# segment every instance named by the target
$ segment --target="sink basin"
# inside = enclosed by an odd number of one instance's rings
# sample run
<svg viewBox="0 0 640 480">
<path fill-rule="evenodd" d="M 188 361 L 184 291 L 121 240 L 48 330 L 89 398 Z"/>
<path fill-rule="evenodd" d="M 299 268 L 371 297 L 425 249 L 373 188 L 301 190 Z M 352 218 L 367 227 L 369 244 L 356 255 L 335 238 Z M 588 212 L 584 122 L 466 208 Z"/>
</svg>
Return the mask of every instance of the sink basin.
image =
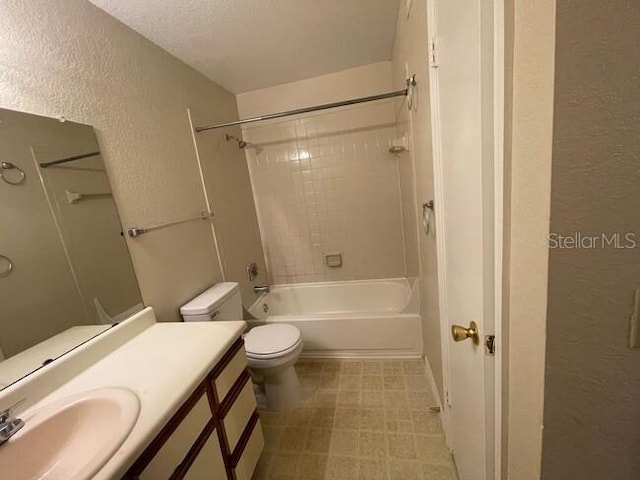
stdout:
<svg viewBox="0 0 640 480">
<path fill-rule="evenodd" d="M 105 388 L 85 392 L 56 401 L 23 415 L 16 415 L 25 421 L 25 426 L 6 442 L 0 446 L 0 465 L 2 478 L 17 480 L 73 480 L 90 479 L 114 454 L 130 433 L 139 415 L 140 403 L 136 394 L 128 389 L 120 388 Z"/>
</svg>

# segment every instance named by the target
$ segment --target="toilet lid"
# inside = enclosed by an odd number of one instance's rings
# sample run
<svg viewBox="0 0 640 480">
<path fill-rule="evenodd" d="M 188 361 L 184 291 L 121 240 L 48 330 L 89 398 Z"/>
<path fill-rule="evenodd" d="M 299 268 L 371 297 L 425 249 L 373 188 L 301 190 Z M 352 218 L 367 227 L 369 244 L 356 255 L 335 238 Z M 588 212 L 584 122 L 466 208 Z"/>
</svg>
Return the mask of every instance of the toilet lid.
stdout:
<svg viewBox="0 0 640 480">
<path fill-rule="evenodd" d="M 299 329 L 294 326 L 286 324 L 269 324 L 251 329 L 244 337 L 245 345 L 245 349 L 248 355 L 254 356 L 271 355 L 289 350 L 293 347 L 300 341 L 301 335 Z"/>
</svg>

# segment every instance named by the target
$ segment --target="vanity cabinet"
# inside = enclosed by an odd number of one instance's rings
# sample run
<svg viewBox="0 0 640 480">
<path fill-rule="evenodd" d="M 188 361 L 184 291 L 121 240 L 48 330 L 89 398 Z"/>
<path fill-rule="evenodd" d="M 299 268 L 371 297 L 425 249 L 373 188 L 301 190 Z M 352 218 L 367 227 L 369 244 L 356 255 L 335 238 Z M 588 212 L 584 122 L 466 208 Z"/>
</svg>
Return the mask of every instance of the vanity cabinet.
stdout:
<svg viewBox="0 0 640 480">
<path fill-rule="evenodd" d="M 223 357 L 130 468 L 122 480 L 250 480 L 263 447 L 264 441 L 242 340 L 238 339 Z"/>
</svg>

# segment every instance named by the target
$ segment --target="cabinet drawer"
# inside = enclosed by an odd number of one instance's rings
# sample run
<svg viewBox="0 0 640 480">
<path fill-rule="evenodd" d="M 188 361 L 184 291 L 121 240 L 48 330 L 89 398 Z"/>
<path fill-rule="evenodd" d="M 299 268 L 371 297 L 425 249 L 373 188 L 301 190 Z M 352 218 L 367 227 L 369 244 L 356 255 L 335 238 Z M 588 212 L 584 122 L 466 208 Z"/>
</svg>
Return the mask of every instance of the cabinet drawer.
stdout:
<svg viewBox="0 0 640 480">
<path fill-rule="evenodd" d="M 215 378 L 213 383 L 217 396 L 218 401 L 222 403 L 224 399 L 247 366 L 247 362 L 245 350 L 242 345 L 240 348 L 221 373 Z"/>
<path fill-rule="evenodd" d="M 234 470 L 235 474 L 236 480 L 250 480 L 252 476 L 261 453 L 264 446 L 264 438 L 260 422 L 257 420 L 249 440 Z"/>
<path fill-rule="evenodd" d="M 183 480 L 219 480 L 226 479 L 227 477 L 223 456 L 218 437 L 217 431 L 214 430 L 211 434 L 184 476 Z"/>
<path fill-rule="evenodd" d="M 181 463 L 196 440 L 212 417 L 211 410 L 207 396 L 203 391 L 202 395 L 193 407 L 187 414 L 169 438 L 162 446 L 150 462 L 139 475 L 139 480 L 157 480 L 168 479 Z"/>
<path fill-rule="evenodd" d="M 224 428 L 230 452 L 233 452 L 243 432 L 256 408 L 256 402 L 253 390 L 252 382 L 247 378 L 244 386 L 235 401 L 226 414 L 223 419 Z"/>
</svg>

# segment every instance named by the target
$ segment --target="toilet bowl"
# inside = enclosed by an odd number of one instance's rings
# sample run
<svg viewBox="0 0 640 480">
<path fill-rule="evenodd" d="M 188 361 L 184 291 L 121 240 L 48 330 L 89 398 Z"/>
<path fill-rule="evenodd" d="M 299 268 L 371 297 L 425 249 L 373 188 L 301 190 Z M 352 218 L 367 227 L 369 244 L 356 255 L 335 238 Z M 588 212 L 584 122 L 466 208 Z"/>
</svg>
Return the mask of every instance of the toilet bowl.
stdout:
<svg viewBox="0 0 640 480">
<path fill-rule="evenodd" d="M 252 328 L 244 337 L 248 364 L 254 383 L 263 389 L 266 400 L 266 409 L 271 410 L 284 411 L 294 409 L 300 406 L 301 402 L 300 385 L 294 366 L 302 350 L 303 344 L 300 332 L 295 326 L 284 324 L 271 324 Z"/>
<path fill-rule="evenodd" d="M 244 337 L 246 355 L 253 382 L 259 393 L 259 404 L 269 410 L 283 411 L 297 408 L 301 403 L 300 385 L 294 366 L 302 350 L 303 342 L 300 331 L 294 326 L 281 323 L 253 327 Z M 185 322 L 196 321 L 225 321 L 242 319 L 242 305 L 239 286 L 235 281 L 216 284 L 180 308 L 180 312 Z M 260 401 L 260 396 L 264 396 L 264 401 Z"/>
</svg>

